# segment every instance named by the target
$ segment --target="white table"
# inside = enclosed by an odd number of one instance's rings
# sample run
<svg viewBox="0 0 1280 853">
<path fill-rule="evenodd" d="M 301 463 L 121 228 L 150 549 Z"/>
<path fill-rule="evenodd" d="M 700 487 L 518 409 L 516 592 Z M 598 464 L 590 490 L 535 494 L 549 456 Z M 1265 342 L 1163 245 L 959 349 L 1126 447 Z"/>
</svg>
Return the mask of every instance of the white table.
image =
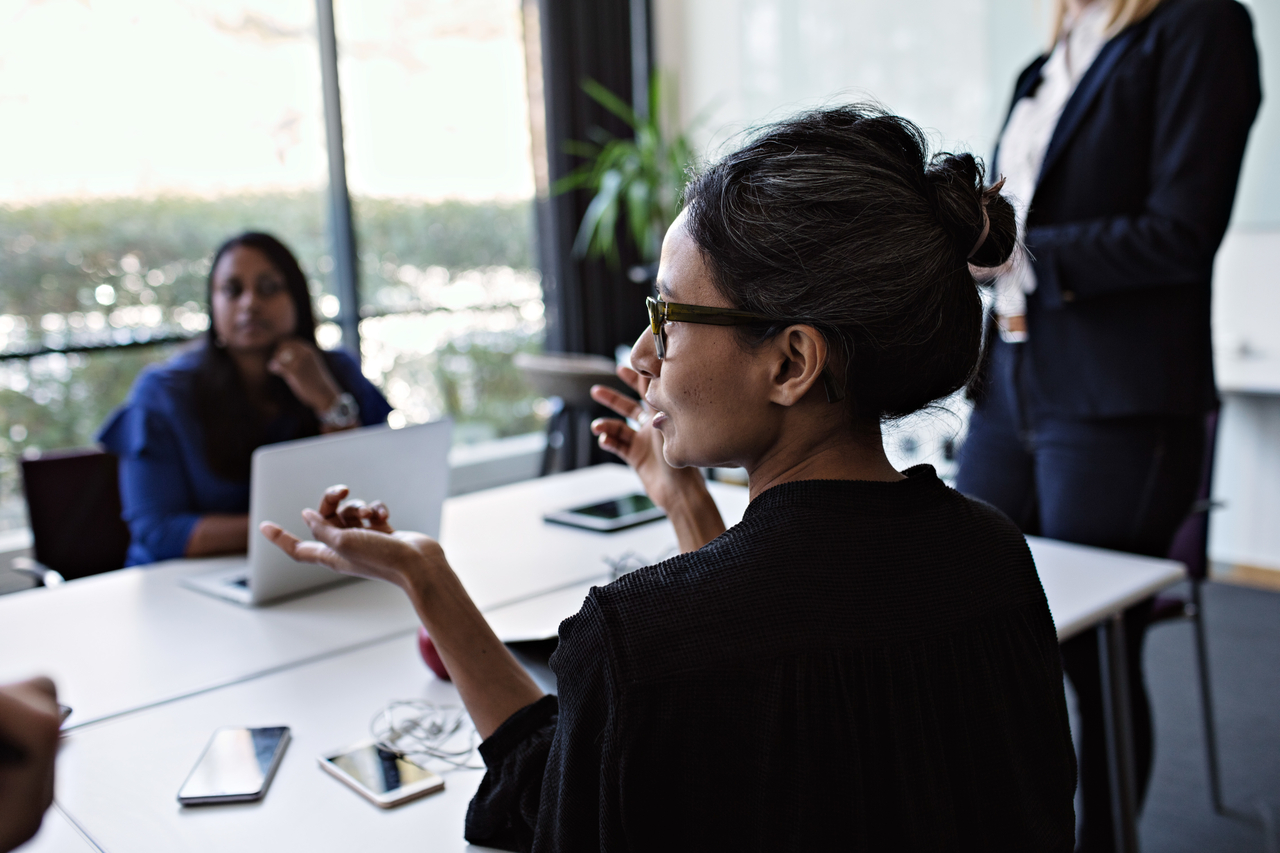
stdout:
<svg viewBox="0 0 1280 853">
<path fill-rule="evenodd" d="M 369 737 L 370 718 L 390 699 L 424 698 L 439 704 L 460 704 L 455 688 L 432 675 L 418 656 L 413 638 L 405 636 L 79 729 L 69 735 L 59 756 L 57 802 L 105 851 L 134 851 L 359 851 L 370 850 L 461 851 L 469 848 L 462 836 L 466 809 L 484 771 L 458 770 L 445 773 L 446 790 L 397 808 L 382 811 L 318 768 L 316 756 Z M 256 803 L 182 808 L 175 796 L 212 732 L 221 725 L 290 725 L 292 740 L 266 798 Z"/>
<path fill-rule="evenodd" d="M 1027 537 L 1054 621 L 1059 640 L 1063 641 L 1100 623 L 1183 579 L 1186 567 L 1176 561 L 1151 558 L 1036 537 Z"/>
<path fill-rule="evenodd" d="M 449 561 L 482 611 L 577 584 L 609 577 L 612 562 L 629 555 L 646 565 L 677 553 L 676 535 L 669 521 L 664 520 L 612 533 L 602 533 L 543 522 L 542 514 L 610 499 L 626 493 L 643 491 L 637 476 L 625 465 L 607 464 L 450 499 L 443 515 L 441 541 Z M 746 488 L 714 482 L 708 484 L 727 525 L 738 523 L 749 501 Z"/>
<path fill-rule="evenodd" d="M 460 849 L 462 818 L 479 773 L 451 773 L 446 793 L 384 814 L 315 768 L 315 754 L 362 737 L 373 714 L 384 700 L 422 695 L 453 698 L 452 688 L 432 679 L 417 657 L 412 637 L 417 621 L 400 592 L 389 585 L 357 582 L 265 608 L 246 609 L 179 587 L 182 574 L 210 569 L 206 563 L 181 562 L 111 574 L 0 598 L 0 681 L 42 670 L 54 675 L 77 716 L 59 763 L 59 803 L 106 850 L 258 849 L 257 837 L 283 838 L 288 849 L 368 849 L 383 839 L 420 844 L 427 850 Z M 452 499 L 446 505 L 441 537 L 452 564 L 501 637 L 508 641 L 552 636 L 561 620 L 577 611 L 590 586 L 609 582 L 611 562 L 630 554 L 643 564 L 675 552 L 674 530 L 664 521 L 608 535 L 542 523 L 542 513 L 607 498 L 639 487 L 631 471 L 611 464 Z M 1122 635 L 1115 630 L 1122 610 L 1183 577 L 1178 563 L 1029 538 L 1060 640 L 1099 625 L 1116 709 L 1124 706 Z M 193 812 L 180 810 L 173 795 L 214 727 L 240 723 L 251 725 L 289 724 L 296 738 L 265 802 Z M 1119 791 L 1132 791 L 1131 743 L 1122 725 L 1128 715 L 1111 713 Z M 743 487 L 710 484 L 727 523 L 736 523 L 745 508 L 748 495 Z M 130 785 L 111 782 L 124 766 Z M 1132 810 L 1119 809 L 1121 820 L 1132 826 Z"/>
<path fill-rule="evenodd" d="M 49 809 L 45 815 L 41 826 L 35 837 L 17 849 L 21 853 L 91 853 L 100 852 L 70 821 L 60 808 L 56 806 Z"/>
<path fill-rule="evenodd" d="M 67 723 L 73 727 L 269 673 L 386 638 L 415 632 L 419 622 L 403 593 L 388 584 L 356 581 L 266 607 L 247 608 L 182 587 L 180 578 L 223 568 L 229 560 L 177 560 L 80 579 L 58 587 L 0 596 L 0 649 L 10 650 L 0 660 L 0 684 L 39 672 L 53 676 L 75 714 Z M 644 564 L 675 552 L 675 532 L 666 520 L 609 535 L 543 523 L 542 514 L 640 489 L 637 477 L 625 467 L 612 464 L 448 500 L 443 515 L 441 540 L 453 566 L 482 610 L 493 611 L 504 640 L 532 639 L 549 623 L 543 636 L 554 636 L 559 617 L 549 622 L 517 607 L 523 600 L 569 588 L 579 603 L 592 583 L 608 583 L 611 560 L 634 554 Z M 739 520 L 747 502 L 744 488 L 712 483 L 713 491 L 729 524 Z"/>
<path fill-rule="evenodd" d="M 1129 698 L 1123 610 L 1184 579 L 1186 567 L 1175 561 L 1143 557 L 1033 537 L 1027 537 L 1061 641 L 1094 627 L 1098 633 L 1113 817 L 1117 835 L 1116 849 L 1122 853 L 1137 852 L 1137 781 Z"/>
<path fill-rule="evenodd" d="M 217 568 L 219 561 L 191 560 L 119 571 L 0 597 L 0 683 L 41 672 L 58 682 L 61 700 L 75 710 L 67 725 L 72 727 L 277 670 L 395 634 L 408 634 L 417 627 L 416 615 L 401 592 L 387 585 L 365 582 L 345 584 L 266 608 L 250 609 L 181 587 L 180 577 Z"/>
</svg>

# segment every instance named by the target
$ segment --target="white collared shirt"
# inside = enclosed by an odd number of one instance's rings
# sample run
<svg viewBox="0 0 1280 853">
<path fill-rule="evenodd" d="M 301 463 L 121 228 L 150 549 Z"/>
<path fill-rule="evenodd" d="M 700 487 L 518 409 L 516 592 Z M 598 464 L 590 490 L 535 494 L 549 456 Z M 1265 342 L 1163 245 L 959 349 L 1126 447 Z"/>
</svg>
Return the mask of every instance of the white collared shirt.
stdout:
<svg viewBox="0 0 1280 853">
<path fill-rule="evenodd" d="M 1041 70 L 1041 82 L 1033 94 L 1018 101 L 1013 108 L 1000 140 L 996 172 L 1007 179 L 1002 193 L 1013 203 L 1017 216 L 1019 244 L 1005 270 L 996 277 L 994 288 L 994 310 L 998 315 L 1007 317 L 1025 315 L 1026 295 L 1036 288 L 1035 272 L 1022 247 L 1028 210 L 1048 147 L 1067 101 L 1107 40 L 1106 26 L 1112 4 L 1103 0 L 1093 0 L 1064 31 Z M 1005 337 L 1014 340 L 1025 339 L 1025 334 Z"/>
</svg>

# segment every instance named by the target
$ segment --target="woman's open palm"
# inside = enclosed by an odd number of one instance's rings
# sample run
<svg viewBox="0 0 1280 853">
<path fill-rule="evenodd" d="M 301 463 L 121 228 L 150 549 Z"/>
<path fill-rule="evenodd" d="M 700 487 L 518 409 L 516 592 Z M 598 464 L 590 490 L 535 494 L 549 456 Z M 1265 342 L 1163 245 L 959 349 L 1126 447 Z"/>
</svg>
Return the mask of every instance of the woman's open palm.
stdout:
<svg viewBox="0 0 1280 853">
<path fill-rule="evenodd" d="M 435 540 L 423 534 L 396 530 L 390 526 L 388 508 L 379 501 L 367 505 L 358 501 L 343 503 L 350 491 L 344 486 L 332 486 L 324 493 L 318 510 L 306 509 L 302 514 L 316 541 L 304 541 L 271 522 L 260 524 L 261 532 L 274 544 L 297 561 L 323 565 L 345 574 L 388 581 L 404 588 L 409 583 L 414 572 L 425 561 L 444 561 L 443 551 Z"/>
</svg>

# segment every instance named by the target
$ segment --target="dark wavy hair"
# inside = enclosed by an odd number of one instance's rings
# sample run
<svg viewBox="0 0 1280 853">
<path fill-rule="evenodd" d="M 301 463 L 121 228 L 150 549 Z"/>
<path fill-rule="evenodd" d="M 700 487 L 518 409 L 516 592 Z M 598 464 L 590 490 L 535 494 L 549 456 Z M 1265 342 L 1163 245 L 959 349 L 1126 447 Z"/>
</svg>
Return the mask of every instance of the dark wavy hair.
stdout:
<svg viewBox="0 0 1280 853">
<path fill-rule="evenodd" d="M 211 322 L 205 340 L 195 390 L 196 414 L 204 430 L 206 459 L 215 474 L 232 481 L 249 480 L 252 452 L 267 442 L 267 423 L 262 413 L 251 401 L 240 374 Z M 232 249 L 247 247 L 260 252 L 283 277 L 294 306 L 297 319 L 293 336 L 314 345 L 316 325 L 307 280 L 292 252 L 274 236 L 259 232 L 246 232 L 228 239 L 215 252 L 208 276 L 206 296 L 212 318 L 214 274 L 221 259 Z M 283 379 L 273 375 L 267 381 L 267 396 L 279 409 L 281 421 L 291 427 L 286 434 L 271 436 L 275 441 L 318 435 L 320 426 L 314 412 L 298 400 Z M 332 356 L 325 353 L 332 375 L 341 383 L 338 372 L 333 370 Z"/>
<path fill-rule="evenodd" d="M 1008 260 L 1016 241 L 1015 214 L 1008 201 L 984 185 L 984 166 L 970 154 L 930 154 L 924 133 L 909 121 L 874 106 L 857 104 L 807 112 L 757 131 L 745 145 L 692 178 L 685 195 L 688 231 L 701 249 L 719 291 L 739 309 L 809 323 L 822 332 L 832 350 L 831 365 L 837 381 L 843 382 L 854 421 L 867 422 L 908 415 L 963 387 L 976 372 L 983 338 L 983 311 L 979 290 L 969 266 L 993 268 Z M 757 346 L 787 326 L 739 327 L 744 347 Z M 986 220 L 990 226 L 979 246 Z"/>
</svg>

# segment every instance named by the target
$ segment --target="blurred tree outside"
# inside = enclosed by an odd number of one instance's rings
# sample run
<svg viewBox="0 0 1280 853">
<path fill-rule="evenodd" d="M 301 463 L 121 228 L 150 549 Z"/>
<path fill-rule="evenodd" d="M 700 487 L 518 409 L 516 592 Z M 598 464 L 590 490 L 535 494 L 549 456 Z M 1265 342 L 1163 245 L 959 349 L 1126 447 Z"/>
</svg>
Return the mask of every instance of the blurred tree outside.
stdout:
<svg viewBox="0 0 1280 853">
<path fill-rule="evenodd" d="M 353 201 L 360 238 L 363 370 L 397 407 L 390 420 L 397 426 L 449 415 L 457 421 L 456 441 L 471 442 L 538 430 L 544 409 L 510 362 L 513 353 L 541 349 L 544 309 L 532 249 L 533 215 L 530 202 L 414 202 L 359 197 Z M 142 343 L 164 336 L 196 336 L 207 327 L 205 283 L 213 250 L 226 238 L 245 229 L 270 231 L 291 246 L 310 281 L 322 345 L 332 347 L 341 341 L 337 324 L 325 321 L 338 315 L 321 193 L 297 192 L 204 197 L 172 196 L 64 201 L 0 207 L 0 355 L 67 346 Z M 139 370 L 193 344 L 167 344 L 0 360 L 0 530 L 24 523 L 17 461 L 23 453 L 91 444 L 97 428 L 124 399 Z"/>
</svg>

